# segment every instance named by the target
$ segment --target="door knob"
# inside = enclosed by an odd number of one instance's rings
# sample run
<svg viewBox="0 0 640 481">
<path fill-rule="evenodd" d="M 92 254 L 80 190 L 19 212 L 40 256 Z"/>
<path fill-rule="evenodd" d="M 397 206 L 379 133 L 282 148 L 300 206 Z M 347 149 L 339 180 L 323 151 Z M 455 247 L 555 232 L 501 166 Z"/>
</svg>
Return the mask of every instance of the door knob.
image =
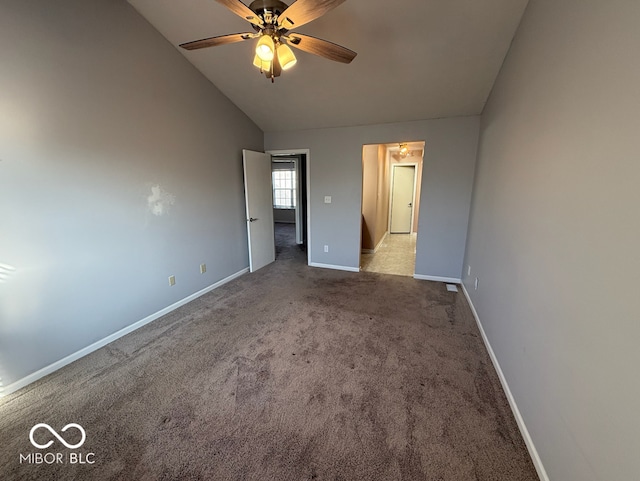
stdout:
<svg viewBox="0 0 640 481">
<path fill-rule="evenodd" d="M 253 222 L 259 220 L 258 218 L 254 218 L 250 217 L 249 222 Z"/>
</svg>

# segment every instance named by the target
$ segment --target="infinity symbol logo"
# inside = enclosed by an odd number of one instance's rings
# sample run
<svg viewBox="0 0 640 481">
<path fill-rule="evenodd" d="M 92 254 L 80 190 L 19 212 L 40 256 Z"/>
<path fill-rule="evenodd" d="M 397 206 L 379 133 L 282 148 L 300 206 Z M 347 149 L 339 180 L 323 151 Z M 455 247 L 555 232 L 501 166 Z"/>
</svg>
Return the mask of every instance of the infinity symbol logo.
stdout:
<svg viewBox="0 0 640 481">
<path fill-rule="evenodd" d="M 68 448 L 73 449 L 78 448 L 84 444 L 86 438 L 86 434 L 83 428 L 79 424 L 73 423 L 68 424 L 61 429 L 61 432 L 65 432 L 68 428 L 75 428 L 79 430 L 82 436 L 80 442 L 74 445 L 68 443 L 52 428 L 47 424 L 43 423 L 39 423 L 32 427 L 30 431 L 29 438 L 32 445 L 39 449 L 43 449 L 47 448 L 53 444 L 53 440 L 51 440 L 47 443 L 42 445 L 36 442 L 33 437 L 35 431 L 40 428 L 45 428 L 51 432 L 62 444 Z"/>
</svg>

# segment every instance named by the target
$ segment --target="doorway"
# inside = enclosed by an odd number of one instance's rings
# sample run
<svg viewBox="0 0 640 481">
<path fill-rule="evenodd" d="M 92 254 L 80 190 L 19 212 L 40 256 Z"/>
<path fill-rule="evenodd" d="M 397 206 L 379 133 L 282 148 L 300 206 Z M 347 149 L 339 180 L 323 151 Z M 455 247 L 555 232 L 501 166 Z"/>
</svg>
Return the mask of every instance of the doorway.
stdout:
<svg viewBox="0 0 640 481">
<path fill-rule="evenodd" d="M 363 145 L 363 172 L 360 269 L 364 271 L 410 276 L 414 275 L 420 201 L 420 191 L 425 141 Z"/>
<path fill-rule="evenodd" d="M 391 186 L 390 227 L 388 231 L 392 234 L 410 234 L 412 231 L 414 213 L 416 168 L 416 164 L 399 164 L 392 165 Z"/>
<path fill-rule="evenodd" d="M 286 259 L 303 262 L 307 262 L 308 215 L 307 204 L 307 154 L 303 152 L 270 152 L 272 156 L 272 173 L 273 209 L 276 261 Z"/>
</svg>

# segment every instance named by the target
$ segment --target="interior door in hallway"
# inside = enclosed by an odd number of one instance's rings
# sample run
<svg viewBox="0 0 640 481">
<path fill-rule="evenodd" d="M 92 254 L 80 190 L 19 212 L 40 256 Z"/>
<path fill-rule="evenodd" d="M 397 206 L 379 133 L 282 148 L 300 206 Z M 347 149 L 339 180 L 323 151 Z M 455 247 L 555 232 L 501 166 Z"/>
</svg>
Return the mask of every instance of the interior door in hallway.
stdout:
<svg viewBox="0 0 640 481">
<path fill-rule="evenodd" d="M 250 271 L 254 272 L 275 260 L 275 240 L 274 231 L 271 157 L 269 154 L 247 150 L 243 150 L 244 187 L 245 191 L 246 217 L 248 236 L 249 262 Z"/>
<path fill-rule="evenodd" d="M 393 165 L 393 176 L 391 194 L 391 198 L 390 233 L 411 233 L 413 220 L 413 212 L 416 165 Z"/>
</svg>

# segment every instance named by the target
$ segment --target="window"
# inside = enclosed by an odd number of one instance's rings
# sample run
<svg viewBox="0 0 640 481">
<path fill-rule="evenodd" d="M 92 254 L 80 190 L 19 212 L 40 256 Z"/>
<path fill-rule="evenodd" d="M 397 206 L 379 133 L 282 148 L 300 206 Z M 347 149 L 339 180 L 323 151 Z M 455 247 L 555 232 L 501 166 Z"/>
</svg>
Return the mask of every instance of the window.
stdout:
<svg viewBox="0 0 640 481">
<path fill-rule="evenodd" d="M 293 163 L 289 162 L 275 162 L 273 168 L 272 174 L 273 196 L 273 204 L 274 208 L 285 209 L 292 209 L 296 207 L 296 171 Z"/>
</svg>

